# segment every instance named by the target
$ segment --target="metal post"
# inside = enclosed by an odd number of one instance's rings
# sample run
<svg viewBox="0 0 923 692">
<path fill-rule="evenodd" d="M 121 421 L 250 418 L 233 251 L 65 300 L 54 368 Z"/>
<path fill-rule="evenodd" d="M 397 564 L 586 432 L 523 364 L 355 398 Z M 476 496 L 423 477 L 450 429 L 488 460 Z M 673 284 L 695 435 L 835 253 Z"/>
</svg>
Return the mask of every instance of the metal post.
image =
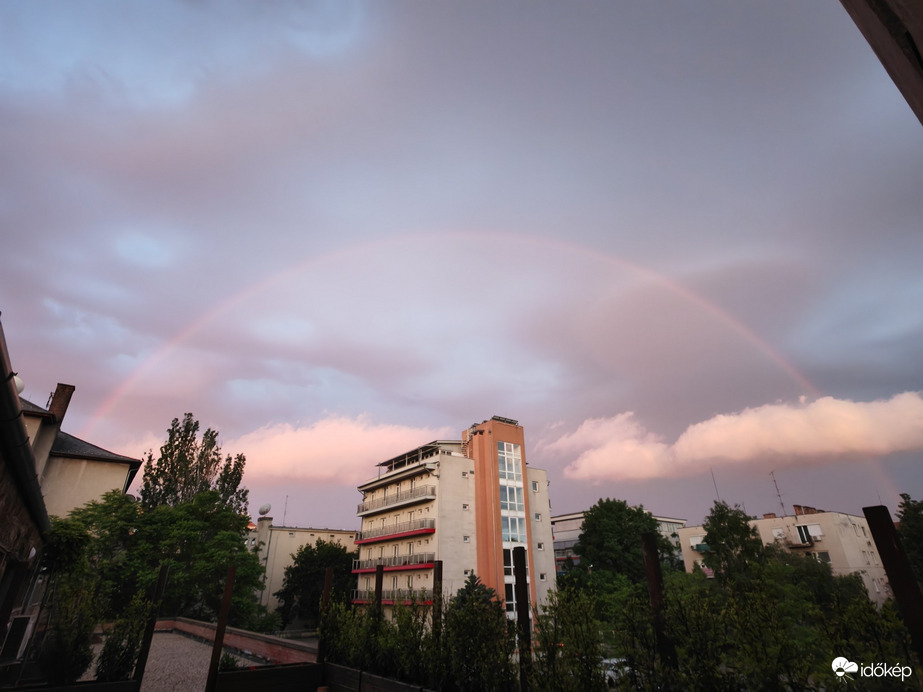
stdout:
<svg viewBox="0 0 923 692">
<path fill-rule="evenodd" d="M 890 512 L 886 506 L 881 505 L 862 508 L 868 523 L 897 604 L 911 637 L 912 644 L 921 660 L 923 660 L 923 597 L 895 528 Z"/>
<path fill-rule="evenodd" d="M 228 570 L 224 594 L 216 628 L 215 637 L 205 692 L 214 692 L 216 688 L 219 663 L 223 646 L 223 642 L 233 591 L 234 582 L 236 575 L 236 565 L 231 565 Z"/>
<path fill-rule="evenodd" d="M 513 548 L 512 552 L 514 580 L 515 580 L 514 592 L 516 603 L 516 607 L 520 676 L 520 692 L 528 692 L 531 669 L 531 601 L 527 573 L 526 548 L 521 546 Z"/>
</svg>

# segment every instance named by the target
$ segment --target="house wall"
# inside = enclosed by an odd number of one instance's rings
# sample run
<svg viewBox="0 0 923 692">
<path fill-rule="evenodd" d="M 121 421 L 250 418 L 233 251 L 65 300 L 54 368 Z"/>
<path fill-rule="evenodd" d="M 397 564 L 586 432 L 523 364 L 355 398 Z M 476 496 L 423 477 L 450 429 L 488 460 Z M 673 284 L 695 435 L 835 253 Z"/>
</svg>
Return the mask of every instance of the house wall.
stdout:
<svg viewBox="0 0 923 692">
<path fill-rule="evenodd" d="M 124 491 L 130 467 L 126 464 L 51 456 L 45 466 L 45 475 L 42 488 L 46 506 L 49 515 L 65 517 L 74 509 L 82 506 L 88 502 L 100 499 L 103 494 L 112 490 Z"/>
</svg>

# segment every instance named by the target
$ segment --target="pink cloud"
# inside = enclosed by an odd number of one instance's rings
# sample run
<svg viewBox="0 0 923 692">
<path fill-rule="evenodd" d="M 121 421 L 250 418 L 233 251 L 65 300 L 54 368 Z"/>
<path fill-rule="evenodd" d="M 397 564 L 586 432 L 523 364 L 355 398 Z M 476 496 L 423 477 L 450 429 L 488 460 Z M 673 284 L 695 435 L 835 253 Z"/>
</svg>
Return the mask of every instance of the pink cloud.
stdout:
<svg viewBox="0 0 923 692">
<path fill-rule="evenodd" d="M 776 466 L 817 464 L 860 457 L 878 457 L 894 453 L 923 449 L 923 397 L 917 392 L 906 392 L 885 400 L 861 402 L 824 397 L 809 403 L 788 404 L 780 403 L 751 408 L 732 414 L 722 414 L 688 427 L 673 445 L 667 444 L 635 420 L 632 412 L 585 421 L 574 431 L 542 445 L 544 450 L 564 456 L 576 456 L 563 470 L 567 477 L 598 482 L 606 480 L 631 480 L 693 475 L 718 465 L 753 465 L 771 461 Z"/>
<path fill-rule="evenodd" d="M 377 463 L 436 439 L 444 439 L 453 433 L 447 428 L 422 428 L 374 423 L 364 416 L 356 418 L 332 417 L 321 420 L 305 427 L 298 427 L 287 423 L 266 426 L 223 444 L 225 449 L 238 451 L 246 455 L 247 461 L 245 483 L 253 480 L 286 479 L 294 482 L 309 481 L 324 483 L 354 485 L 375 475 Z"/>
</svg>

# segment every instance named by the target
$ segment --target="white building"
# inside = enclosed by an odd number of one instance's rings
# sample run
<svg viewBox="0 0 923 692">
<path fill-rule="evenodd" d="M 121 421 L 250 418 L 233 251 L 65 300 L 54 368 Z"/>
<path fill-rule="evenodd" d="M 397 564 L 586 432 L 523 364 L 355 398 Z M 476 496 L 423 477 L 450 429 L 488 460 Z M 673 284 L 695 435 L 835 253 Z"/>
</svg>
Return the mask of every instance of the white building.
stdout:
<svg viewBox="0 0 923 692">
<path fill-rule="evenodd" d="M 461 440 L 437 440 L 378 464 L 380 474 L 358 486 L 364 497 L 357 510 L 362 523 L 358 539 L 360 554 L 353 570 L 359 580 L 354 602 L 367 603 L 373 600 L 377 565 L 384 566 L 383 606 L 411 599 L 431 603 L 434 585 L 434 562 L 439 559 L 443 565 L 443 596 L 449 599 L 473 572 L 505 601 L 508 614 L 512 615 L 515 609 L 513 588 L 512 549 L 521 545 L 526 548 L 531 605 L 542 604 L 553 585 L 555 577 L 547 477 L 544 471 L 527 466 L 523 430 L 517 421 L 495 417 L 463 431 Z"/>
<path fill-rule="evenodd" d="M 765 545 L 775 544 L 788 552 L 799 554 L 830 564 L 832 572 L 837 575 L 860 573 L 871 599 L 880 605 L 891 596 L 886 574 L 865 518 L 837 512 L 830 512 L 794 504 L 795 515 L 781 517 L 771 513 L 750 521 L 750 525 L 756 527 L 760 538 Z M 690 572 L 698 565 L 710 574 L 703 562 L 703 555 L 709 550 L 704 541 L 706 532 L 702 526 L 682 528 L 679 532 L 685 569 Z"/>
</svg>

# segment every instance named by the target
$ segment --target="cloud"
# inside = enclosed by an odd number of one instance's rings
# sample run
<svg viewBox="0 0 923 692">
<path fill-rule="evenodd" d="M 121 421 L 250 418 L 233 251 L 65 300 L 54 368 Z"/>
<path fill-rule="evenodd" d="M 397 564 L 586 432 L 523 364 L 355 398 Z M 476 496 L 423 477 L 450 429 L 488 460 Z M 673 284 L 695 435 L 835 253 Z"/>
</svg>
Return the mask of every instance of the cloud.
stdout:
<svg viewBox="0 0 923 692">
<path fill-rule="evenodd" d="M 306 427 L 298 427 L 287 423 L 266 426 L 223 444 L 223 449 L 239 451 L 247 457 L 246 480 L 285 479 L 292 482 L 311 481 L 321 483 L 354 485 L 375 475 L 375 464 L 436 439 L 444 439 L 453 433 L 447 428 L 425 428 L 373 423 L 365 415 L 356 418 L 330 417 L 316 422 Z"/>
<path fill-rule="evenodd" d="M 585 421 L 574 431 L 541 446 L 543 452 L 577 457 L 566 466 L 564 473 L 570 478 L 594 481 L 649 479 L 693 475 L 716 465 L 739 466 L 772 463 L 776 466 L 811 465 L 923 449 L 923 399 L 919 392 L 906 392 L 885 400 L 859 402 L 823 397 L 811 402 L 769 404 L 732 414 L 722 414 L 688 427 L 671 446 L 636 421 L 632 412 Z"/>
</svg>

